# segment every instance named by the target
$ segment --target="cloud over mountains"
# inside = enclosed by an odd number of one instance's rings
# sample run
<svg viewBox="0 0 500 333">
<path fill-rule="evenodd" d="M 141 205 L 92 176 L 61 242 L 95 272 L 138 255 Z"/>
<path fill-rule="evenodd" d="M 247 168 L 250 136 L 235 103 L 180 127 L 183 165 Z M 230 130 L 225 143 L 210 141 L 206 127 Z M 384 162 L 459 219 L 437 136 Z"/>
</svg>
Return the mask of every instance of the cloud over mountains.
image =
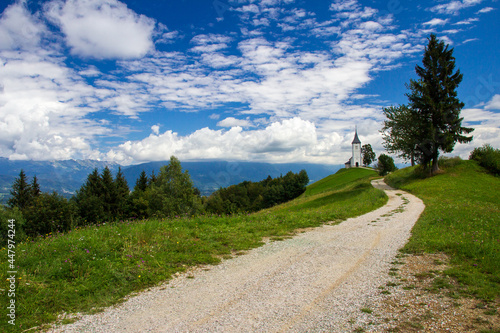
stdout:
<svg viewBox="0 0 500 333">
<path fill-rule="evenodd" d="M 213 26 L 184 31 L 168 28 L 168 22 L 136 12 L 125 2 L 114 0 L 52 0 L 35 9 L 26 1 L 18 0 L 6 7 L 0 18 L 0 156 L 16 159 L 34 159 L 39 160 L 81 158 L 108 159 L 126 164 L 165 159 L 173 154 L 182 159 L 225 159 L 271 161 L 311 161 L 323 163 L 342 163 L 348 150 L 354 124 L 358 124 L 364 138 L 381 150 L 379 130 L 382 119 L 381 108 L 391 103 L 389 95 L 360 93 L 382 73 L 396 70 L 409 59 L 416 62 L 430 30 L 464 22 L 474 23 L 473 18 L 454 18 L 460 11 L 481 5 L 481 0 L 454 1 L 428 7 L 428 11 L 444 16 L 424 20 L 412 29 L 399 29 L 394 10 L 390 11 L 377 9 L 356 0 L 325 2 L 324 13 L 305 8 L 293 0 L 230 0 L 223 14 L 231 23 L 218 30 L 215 24 L 223 24 L 221 13 Z M 213 119 L 213 126 L 202 125 L 184 134 L 168 126 L 169 119 L 175 116 Z M 478 112 L 488 115 L 497 98 L 491 97 Z M 140 136 L 134 133 L 151 129 L 145 119 L 153 119 L 153 133 Z M 491 7 L 483 7 L 481 15 L 487 15 Z"/>
</svg>

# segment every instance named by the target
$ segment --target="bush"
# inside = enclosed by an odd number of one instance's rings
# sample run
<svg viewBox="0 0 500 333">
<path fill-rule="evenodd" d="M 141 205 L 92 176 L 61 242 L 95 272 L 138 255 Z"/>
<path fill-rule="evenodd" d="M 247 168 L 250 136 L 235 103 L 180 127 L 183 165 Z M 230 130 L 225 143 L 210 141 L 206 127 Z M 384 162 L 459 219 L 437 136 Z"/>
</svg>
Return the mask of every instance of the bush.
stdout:
<svg viewBox="0 0 500 333">
<path fill-rule="evenodd" d="M 22 241 L 26 239 L 26 235 L 23 228 L 24 228 L 25 220 L 21 212 L 17 207 L 11 208 L 7 208 L 0 205 L 0 246 L 3 246 L 7 244 L 8 234 L 8 230 L 12 228 L 9 227 L 9 220 L 15 220 L 14 225 L 15 235 L 13 240 L 17 243 Z"/>
<path fill-rule="evenodd" d="M 395 166 L 393 158 L 387 155 L 383 154 L 381 154 L 378 159 L 378 170 L 380 175 L 383 176 L 387 175 L 387 174 L 396 170 L 397 170 L 397 167 Z"/>
<path fill-rule="evenodd" d="M 453 157 L 449 157 L 441 156 L 439 159 L 439 166 L 446 169 L 446 168 L 450 168 L 458 165 L 462 163 L 462 159 L 458 156 Z"/>
<path fill-rule="evenodd" d="M 481 147 L 475 148 L 471 153 L 468 160 L 476 160 L 479 164 L 490 172 L 496 175 L 500 175 L 500 149 L 494 149 L 490 144 L 486 144 Z"/>
<path fill-rule="evenodd" d="M 34 236 L 48 234 L 52 232 L 63 232 L 72 229 L 75 222 L 76 209 L 72 203 L 68 202 L 69 201 L 55 192 L 51 194 L 43 193 L 33 199 L 32 205 L 24 209 L 23 212 L 26 222 L 24 228 L 25 233 L 30 236 Z"/>
</svg>

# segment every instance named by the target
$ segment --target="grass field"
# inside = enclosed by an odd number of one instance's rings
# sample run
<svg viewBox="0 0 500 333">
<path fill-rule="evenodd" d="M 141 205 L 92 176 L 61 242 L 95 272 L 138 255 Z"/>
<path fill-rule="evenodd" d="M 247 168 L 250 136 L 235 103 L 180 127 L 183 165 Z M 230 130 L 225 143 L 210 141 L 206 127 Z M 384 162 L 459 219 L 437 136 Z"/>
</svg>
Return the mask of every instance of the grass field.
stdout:
<svg viewBox="0 0 500 333">
<path fill-rule="evenodd" d="M 139 291 L 167 280 L 175 273 L 200 264 L 217 264 L 221 259 L 261 245 L 265 236 L 277 240 L 290 236 L 295 229 L 318 226 L 329 221 L 336 222 L 371 211 L 385 204 L 388 198 L 382 191 L 374 189 L 369 182 L 371 177 L 377 176 L 374 171 L 363 169 L 343 170 L 310 186 L 302 196 L 291 202 L 253 214 L 232 216 L 203 216 L 165 220 L 153 220 L 105 224 L 78 229 L 65 234 L 53 234 L 16 245 L 17 282 L 16 287 L 16 326 L 9 325 L 5 316 L 1 318 L 0 332 L 21 331 L 55 321 L 60 313 L 92 312 L 121 301 L 128 294 Z M 1 293 L 2 298 L 7 302 L 8 276 L 7 249 L 1 249 L 2 259 L 0 266 L 0 276 L 5 283 Z"/>
<path fill-rule="evenodd" d="M 456 159 L 447 161 L 443 172 L 433 177 L 427 178 L 422 178 L 417 167 L 399 170 L 386 177 L 386 182 L 391 185 L 407 191 L 419 197 L 424 201 L 426 208 L 414 228 L 411 239 L 405 248 L 406 252 L 415 253 L 429 252 L 427 253 L 443 252 L 450 256 L 452 267 L 445 272 L 446 275 L 456 278 L 463 287 L 462 292 L 487 300 L 492 300 L 500 297 L 500 178 L 489 174 L 474 161 L 462 161 Z"/>
</svg>

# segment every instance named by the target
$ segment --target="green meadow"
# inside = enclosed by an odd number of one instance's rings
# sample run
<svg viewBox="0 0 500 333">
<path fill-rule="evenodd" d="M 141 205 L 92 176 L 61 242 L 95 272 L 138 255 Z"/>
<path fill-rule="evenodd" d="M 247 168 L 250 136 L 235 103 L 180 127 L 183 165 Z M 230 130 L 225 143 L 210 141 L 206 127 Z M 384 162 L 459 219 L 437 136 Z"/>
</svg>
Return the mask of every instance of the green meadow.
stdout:
<svg viewBox="0 0 500 333">
<path fill-rule="evenodd" d="M 15 262 L 17 270 L 16 293 L 16 326 L 8 325 L 6 316 L 1 319 L 0 332 L 18 332 L 35 327 L 41 328 L 58 320 L 58 316 L 64 313 L 91 313 L 120 302 L 129 294 L 143 290 L 168 280 L 176 273 L 197 265 L 219 263 L 222 258 L 228 258 L 264 244 L 263 239 L 279 240 L 293 235 L 296 229 L 320 226 L 325 223 L 335 223 L 373 210 L 387 203 L 387 195 L 371 186 L 370 179 L 377 176 L 376 172 L 365 169 L 350 169 L 341 171 L 309 186 L 303 195 L 288 203 L 255 213 L 229 216 L 198 216 L 193 218 L 157 219 L 108 223 L 76 229 L 64 234 L 51 234 L 17 244 Z M 11 299 L 7 294 L 9 289 L 7 251 L 4 247 L 0 267 L 0 277 L 5 282 L 0 293 L 5 303 Z"/>
<path fill-rule="evenodd" d="M 462 161 L 457 158 L 443 160 L 443 171 L 431 178 L 423 177 L 419 167 L 406 168 L 395 172 L 385 178 L 387 183 L 416 195 L 424 201 L 426 208 L 412 231 L 412 236 L 404 251 L 411 253 L 434 253 L 441 252 L 450 256 L 451 266 L 444 274 L 460 282 L 460 292 L 487 300 L 499 299 L 500 290 L 500 178 L 489 173 L 474 161 Z"/>
</svg>

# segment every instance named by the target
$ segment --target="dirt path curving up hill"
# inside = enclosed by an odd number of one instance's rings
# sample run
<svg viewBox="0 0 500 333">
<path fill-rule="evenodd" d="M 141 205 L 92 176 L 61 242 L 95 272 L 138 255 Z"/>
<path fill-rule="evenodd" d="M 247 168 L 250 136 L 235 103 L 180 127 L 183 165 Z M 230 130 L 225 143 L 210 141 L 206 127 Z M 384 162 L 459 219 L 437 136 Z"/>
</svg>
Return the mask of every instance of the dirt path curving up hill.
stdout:
<svg viewBox="0 0 500 333">
<path fill-rule="evenodd" d="M 364 308 L 380 295 L 379 287 L 387 282 L 390 265 L 397 253 L 409 238 L 411 229 L 424 208 L 423 201 L 405 192 L 388 187 L 382 180 L 375 180 L 371 183 L 376 187 L 385 190 L 390 199 L 386 205 L 370 213 L 348 220 L 336 225 L 327 225 L 304 232 L 290 239 L 269 243 L 246 254 L 226 261 L 216 266 L 200 267 L 165 284 L 130 298 L 127 302 L 94 315 L 87 315 L 72 324 L 55 328 L 52 332 L 303 332 L 350 332 L 368 322 L 370 309 Z"/>
</svg>

